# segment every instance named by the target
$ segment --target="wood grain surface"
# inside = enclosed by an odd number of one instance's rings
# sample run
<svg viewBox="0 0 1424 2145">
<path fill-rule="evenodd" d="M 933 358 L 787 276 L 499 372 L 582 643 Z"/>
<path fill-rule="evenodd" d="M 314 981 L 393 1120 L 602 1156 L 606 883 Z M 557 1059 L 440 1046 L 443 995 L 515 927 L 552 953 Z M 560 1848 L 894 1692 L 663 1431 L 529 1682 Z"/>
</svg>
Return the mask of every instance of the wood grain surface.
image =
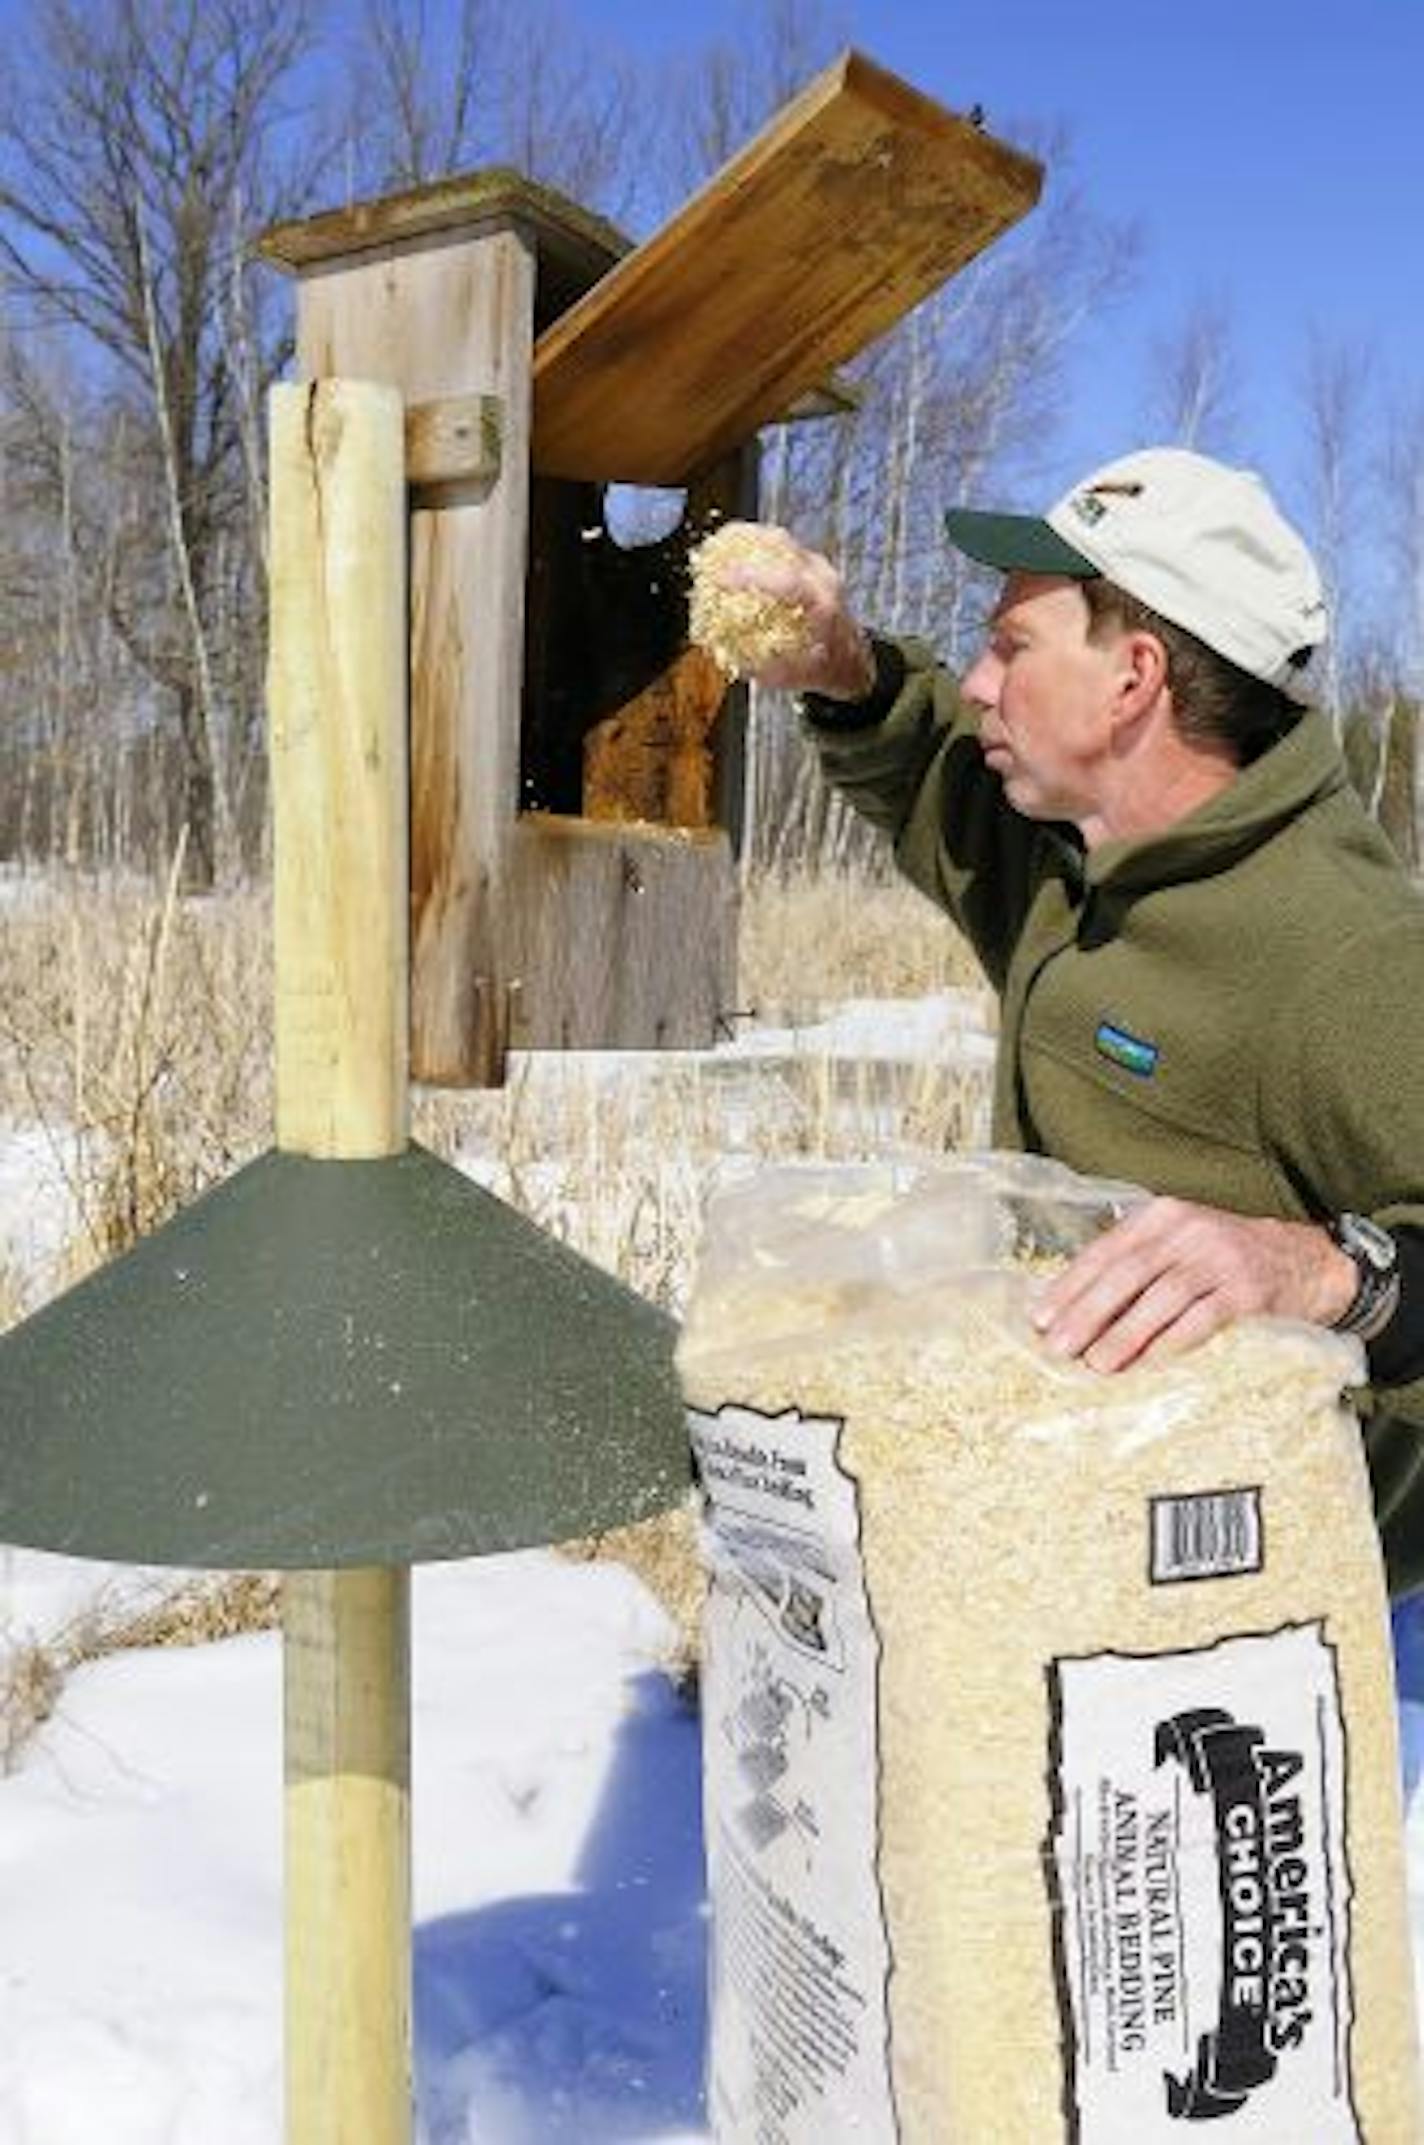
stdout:
<svg viewBox="0 0 1424 2145">
<path fill-rule="evenodd" d="M 655 236 L 626 256 L 540 338 L 535 351 L 533 456 L 539 471 L 568 476 L 671 485 L 773 419 L 882 333 L 1025 214 L 1039 196 L 1041 168 L 858 54 L 848 53 L 820 75 Z"/>
<path fill-rule="evenodd" d="M 493 475 L 414 494 L 410 528 L 412 1075 L 433 1084 L 484 1085 L 501 1079 L 505 1051 L 502 898 L 509 836 L 517 807 L 529 476 L 528 421 L 536 264 L 532 244 L 520 230 L 484 227 L 424 243 L 363 251 L 302 277 L 298 313 L 298 364 L 307 377 L 352 376 L 391 382 L 414 407 L 455 397 L 495 397 L 501 408 L 502 449 Z"/>
<path fill-rule="evenodd" d="M 403 408 L 396 390 L 366 381 L 276 386 L 271 396 L 270 757 L 274 831 L 274 951 L 277 1145 L 320 1160 L 374 1158 L 402 1151 L 407 1133 L 407 783 L 406 504 Z"/>
</svg>

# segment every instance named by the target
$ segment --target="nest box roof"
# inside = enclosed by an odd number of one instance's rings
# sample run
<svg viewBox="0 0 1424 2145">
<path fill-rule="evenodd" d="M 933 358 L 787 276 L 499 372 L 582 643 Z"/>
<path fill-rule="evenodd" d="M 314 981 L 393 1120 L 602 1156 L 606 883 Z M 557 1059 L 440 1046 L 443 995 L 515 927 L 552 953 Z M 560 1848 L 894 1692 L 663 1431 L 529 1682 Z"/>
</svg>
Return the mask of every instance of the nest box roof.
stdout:
<svg viewBox="0 0 1424 2145">
<path fill-rule="evenodd" d="M 877 338 L 1025 214 L 1037 200 L 1043 174 L 1037 164 L 853 51 L 824 71 L 654 236 L 623 257 L 541 336 L 535 350 L 533 461 L 539 471 L 565 477 L 675 485 L 754 434 Z"/>
</svg>

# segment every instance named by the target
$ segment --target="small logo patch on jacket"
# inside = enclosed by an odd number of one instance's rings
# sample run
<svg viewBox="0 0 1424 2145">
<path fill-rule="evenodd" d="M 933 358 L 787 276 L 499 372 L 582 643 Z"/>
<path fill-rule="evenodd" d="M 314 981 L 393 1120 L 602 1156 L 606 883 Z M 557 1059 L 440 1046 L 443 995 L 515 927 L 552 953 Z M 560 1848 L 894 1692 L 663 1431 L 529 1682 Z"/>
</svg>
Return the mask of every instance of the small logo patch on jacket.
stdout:
<svg viewBox="0 0 1424 2145">
<path fill-rule="evenodd" d="M 1156 1044 L 1133 1035 L 1105 1019 L 1099 1024 L 1095 1036 L 1095 1045 L 1100 1054 L 1139 1078 L 1150 1078 L 1155 1073 L 1160 1053 Z"/>
</svg>

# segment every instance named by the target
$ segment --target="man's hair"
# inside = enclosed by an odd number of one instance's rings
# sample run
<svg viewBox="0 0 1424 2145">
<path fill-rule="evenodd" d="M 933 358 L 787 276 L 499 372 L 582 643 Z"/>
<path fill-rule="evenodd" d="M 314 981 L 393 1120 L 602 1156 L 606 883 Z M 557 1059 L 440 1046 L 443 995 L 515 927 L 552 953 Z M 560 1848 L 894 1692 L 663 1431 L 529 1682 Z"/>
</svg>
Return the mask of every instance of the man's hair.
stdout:
<svg viewBox="0 0 1424 2145">
<path fill-rule="evenodd" d="M 1227 745 L 1241 765 L 1250 762 L 1280 739 L 1297 722 L 1301 707 L 1277 687 L 1254 677 L 1105 577 L 1092 577 L 1079 583 L 1090 613 L 1088 638 L 1095 641 L 1109 628 L 1151 633 L 1163 646 L 1177 727 L 1184 737 L 1202 745 Z"/>
</svg>

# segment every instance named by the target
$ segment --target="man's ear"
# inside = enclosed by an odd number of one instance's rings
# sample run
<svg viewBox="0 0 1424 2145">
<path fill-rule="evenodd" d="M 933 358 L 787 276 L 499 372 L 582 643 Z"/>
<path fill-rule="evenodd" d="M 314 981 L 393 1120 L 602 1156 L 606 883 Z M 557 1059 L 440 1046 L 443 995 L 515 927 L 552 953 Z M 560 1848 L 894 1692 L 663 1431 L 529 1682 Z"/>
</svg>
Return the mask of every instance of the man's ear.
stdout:
<svg viewBox="0 0 1424 2145">
<path fill-rule="evenodd" d="M 1126 719 L 1135 719 L 1148 711 L 1167 684 L 1167 656 L 1162 641 L 1154 634 L 1141 629 L 1125 632 L 1119 645 L 1120 677 L 1118 711 Z"/>
</svg>

